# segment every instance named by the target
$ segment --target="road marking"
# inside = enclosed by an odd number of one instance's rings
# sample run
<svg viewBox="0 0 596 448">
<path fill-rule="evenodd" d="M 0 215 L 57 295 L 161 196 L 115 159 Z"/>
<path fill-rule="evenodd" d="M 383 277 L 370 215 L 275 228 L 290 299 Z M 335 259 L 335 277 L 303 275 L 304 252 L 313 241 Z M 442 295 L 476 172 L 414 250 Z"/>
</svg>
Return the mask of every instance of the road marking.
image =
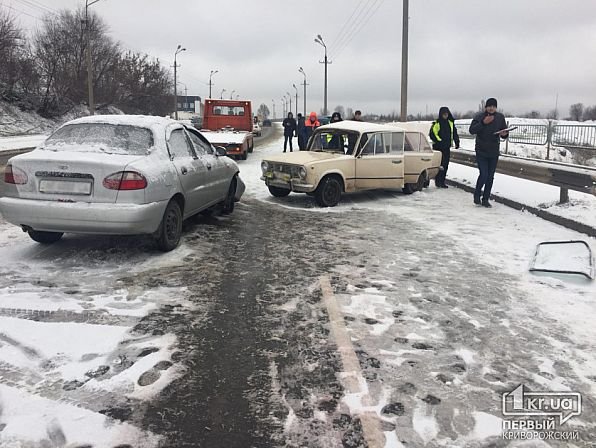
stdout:
<svg viewBox="0 0 596 448">
<path fill-rule="evenodd" d="M 364 379 L 356 353 L 354 351 L 350 338 L 348 334 L 343 317 L 336 300 L 328 276 L 322 276 L 319 280 L 324 303 L 327 309 L 331 328 L 331 333 L 337 345 L 341 358 L 345 374 L 341 379 L 346 390 L 351 394 L 359 394 L 362 398 L 362 403 L 367 406 L 373 405 L 367 390 L 363 390 L 360 385 L 366 384 L 366 380 Z M 385 446 L 385 437 L 381 429 L 379 420 L 377 414 L 372 411 L 365 411 L 359 415 L 362 425 L 364 438 L 369 448 L 381 448 Z"/>
</svg>

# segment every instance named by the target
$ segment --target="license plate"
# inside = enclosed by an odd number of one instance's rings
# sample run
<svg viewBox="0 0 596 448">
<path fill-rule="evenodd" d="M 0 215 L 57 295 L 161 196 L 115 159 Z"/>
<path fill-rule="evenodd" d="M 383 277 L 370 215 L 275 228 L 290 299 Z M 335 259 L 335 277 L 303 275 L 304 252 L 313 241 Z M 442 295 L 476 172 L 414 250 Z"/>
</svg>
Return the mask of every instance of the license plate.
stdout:
<svg viewBox="0 0 596 448">
<path fill-rule="evenodd" d="M 265 175 L 266 178 L 271 178 L 269 179 L 273 178 L 273 172 L 266 172 Z"/>
<path fill-rule="evenodd" d="M 285 182 L 288 182 L 291 178 L 290 174 L 282 173 L 276 173 L 275 177 Z"/>
<path fill-rule="evenodd" d="M 41 180 L 39 186 L 39 190 L 41 193 L 62 194 L 85 195 L 91 195 L 91 182 L 85 181 L 47 180 Z"/>
</svg>

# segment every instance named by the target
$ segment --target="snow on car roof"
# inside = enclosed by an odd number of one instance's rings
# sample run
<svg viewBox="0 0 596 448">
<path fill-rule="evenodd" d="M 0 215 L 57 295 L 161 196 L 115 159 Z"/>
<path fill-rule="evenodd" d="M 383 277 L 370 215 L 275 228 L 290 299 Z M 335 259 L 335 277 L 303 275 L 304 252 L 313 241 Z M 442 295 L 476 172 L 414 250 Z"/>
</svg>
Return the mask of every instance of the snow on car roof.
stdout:
<svg viewBox="0 0 596 448">
<path fill-rule="evenodd" d="M 141 115 L 94 115 L 71 120 L 64 124 L 65 125 L 75 124 L 96 123 L 119 125 L 128 125 L 148 128 L 154 131 L 162 130 L 169 125 L 176 124 L 181 124 L 174 120 L 166 117 Z"/>
<path fill-rule="evenodd" d="M 392 125 L 364 122 L 345 120 L 344 121 L 332 123 L 325 125 L 321 126 L 316 129 L 334 129 L 349 130 L 356 131 L 361 133 L 366 132 L 375 132 L 386 131 L 390 132 L 401 131 L 405 130 Z"/>
</svg>

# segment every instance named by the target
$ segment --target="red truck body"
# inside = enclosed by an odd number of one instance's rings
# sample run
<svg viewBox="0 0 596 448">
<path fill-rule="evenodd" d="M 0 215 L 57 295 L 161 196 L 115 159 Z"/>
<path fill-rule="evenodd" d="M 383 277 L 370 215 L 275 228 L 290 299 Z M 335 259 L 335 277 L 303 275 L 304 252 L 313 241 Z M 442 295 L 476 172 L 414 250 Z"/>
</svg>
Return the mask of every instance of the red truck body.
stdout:
<svg viewBox="0 0 596 448">
<path fill-rule="evenodd" d="M 229 155 L 238 157 L 245 160 L 248 154 L 253 151 L 253 124 L 251 102 L 243 100 L 206 99 L 205 103 L 202 127 L 202 131 L 214 131 L 212 132 L 204 132 L 205 137 L 215 146 L 223 146 Z"/>
</svg>

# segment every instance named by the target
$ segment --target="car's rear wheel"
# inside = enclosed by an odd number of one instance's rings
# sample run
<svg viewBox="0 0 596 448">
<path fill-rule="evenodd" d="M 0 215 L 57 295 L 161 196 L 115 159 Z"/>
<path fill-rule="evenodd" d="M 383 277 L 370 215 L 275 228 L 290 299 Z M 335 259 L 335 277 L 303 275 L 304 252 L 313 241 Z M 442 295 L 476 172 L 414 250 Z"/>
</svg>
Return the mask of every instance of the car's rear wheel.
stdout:
<svg viewBox="0 0 596 448">
<path fill-rule="evenodd" d="M 42 231 L 28 230 L 28 234 L 30 238 L 39 243 L 44 244 L 50 244 L 54 243 L 58 241 L 62 238 L 63 234 L 62 232 L 52 232 Z"/>
<path fill-rule="evenodd" d="M 419 176 L 416 183 L 411 183 L 405 184 L 402 190 L 404 194 L 411 194 L 417 191 L 422 191 L 425 185 L 426 180 L 426 176 L 424 172 L 419 175 Z"/>
<path fill-rule="evenodd" d="M 272 195 L 276 197 L 285 197 L 289 195 L 291 191 L 291 190 L 284 188 L 277 187 L 273 186 L 268 186 L 268 188 L 271 194 Z"/>
<path fill-rule="evenodd" d="M 171 251 L 178 246 L 181 237 L 182 227 L 182 212 L 180 206 L 177 201 L 171 200 L 168 204 L 165 211 L 158 231 L 156 243 L 159 249 L 165 252 Z"/>
<path fill-rule="evenodd" d="M 336 176 L 327 176 L 321 180 L 315 192 L 315 198 L 318 205 L 324 207 L 332 207 L 338 204 L 341 198 L 342 192 L 343 190 L 341 182 Z"/>
<path fill-rule="evenodd" d="M 248 155 L 248 151 L 246 150 L 245 150 L 240 157 L 241 160 L 247 160 Z"/>
<path fill-rule="evenodd" d="M 251 143 L 248 149 L 248 152 L 251 153 L 253 152 L 254 146 L 254 141 L 251 141 Z M 256 135 L 260 136 L 260 132 L 259 134 Z"/>
<path fill-rule="evenodd" d="M 234 211 L 235 205 L 235 197 L 237 185 L 237 179 L 238 178 L 234 177 L 231 182 L 225 199 L 222 204 L 222 214 L 230 214 Z"/>
</svg>

